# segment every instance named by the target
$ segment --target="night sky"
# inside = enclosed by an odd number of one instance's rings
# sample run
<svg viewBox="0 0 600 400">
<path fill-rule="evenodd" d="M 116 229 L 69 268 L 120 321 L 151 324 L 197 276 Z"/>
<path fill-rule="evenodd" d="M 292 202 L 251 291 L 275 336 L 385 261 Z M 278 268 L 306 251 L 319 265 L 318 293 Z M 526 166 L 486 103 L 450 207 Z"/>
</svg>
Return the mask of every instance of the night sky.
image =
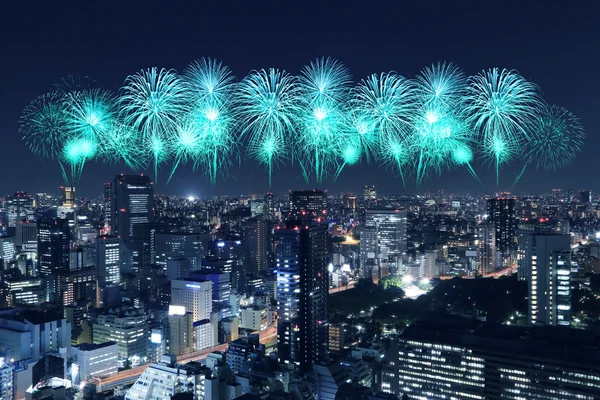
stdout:
<svg viewBox="0 0 600 400">
<path fill-rule="evenodd" d="M 242 8 L 229 1 L 211 2 L 226 5 L 221 9 L 206 6 L 204 1 L 132 2 L 124 0 L 111 6 L 107 1 L 49 2 L 11 2 L 3 5 L 0 14 L 1 63 L 0 124 L 2 168 L 0 196 L 19 190 L 57 193 L 62 181 L 57 163 L 33 157 L 17 132 L 20 113 L 34 96 L 44 93 L 64 75 L 89 76 L 105 88 L 117 91 L 128 75 L 152 66 L 171 68 L 181 71 L 192 61 L 203 56 L 216 57 L 228 65 L 239 80 L 253 69 L 276 67 L 297 74 L 307 62 L 321 56 L 334 56 L 351 68 L 355 81 L 372 73 L 393 70 L 407 77 L 415 76 L 424 66 L 436 61 L 453 61 L 469 75 L 494 66 L 518 70 L 522 75 L 540 86 L 548 103 L 563 106 L 579 116 L 587 134 L 583 153 L 566 169 L 552 173 L 529 169 L 516 187 L 510 185 L 522 165 L 517 163 L 504 169 L 498 189 L 516 192 L 543 192 L 555 187 L 598 190 L 599 129 L 600 35 L 599 11 L 592 1 L 571 2 L 525 1 L 512 3 L 503 1 L 463 1 L 385 2 L 365 1 L 360 7 L 347 1 L 337 5 L 294 1 L 265 2 L 249 1 Z M 434 176 L 419 188 L 410 183 L 405 190 L 394 171 L 365 163 L 345 169 L 336 182 L 326 181 L 320 186 L 332 192 L 358 190 L 366 184 L 375 184 L 381 193 L 421 192 L 427 190 L 490 192 L 496 190 L 494 172 L 476 160 L 475 167 L 485 185 L 476 184 L 465 169 L 444 172 L 441 177 Z M 229 176 L 213 187 L 197 172 L 181 166 L 172 181 L 165 187 L 168 170 L 164 168 L 158 179 L 157 191 L 174 194 L 203 196 L 221 194 L 261 193 L 269 190 L 265 168 L 250 160 L 229 170 Z M 77 187 L 78 195 L 100 196 L 103 182 L 111 180 L 116 173 L 129 172 L 125 167 L 88 163 Z M 297 166 L 287 166 L 274 173 L 273 192 L 307 187 Z"/>
</svg>

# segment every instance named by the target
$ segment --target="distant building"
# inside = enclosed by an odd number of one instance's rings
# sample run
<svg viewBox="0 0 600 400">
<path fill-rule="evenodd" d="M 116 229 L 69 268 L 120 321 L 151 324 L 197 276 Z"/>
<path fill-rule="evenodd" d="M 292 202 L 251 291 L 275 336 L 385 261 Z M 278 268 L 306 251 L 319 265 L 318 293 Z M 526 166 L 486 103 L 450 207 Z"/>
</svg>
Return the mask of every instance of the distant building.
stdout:
<svg viewBox="0 0 600 400">
<path fill-rule="evenodd" d="M 303 220 L 308 219 L 308 220 L 326 217 L 327 207 L 327 196 L 323 191 L 317 190 L 303 190 L 299 191 L 290 191 L 289 204 L 290 211 L 289 220 Z"/>
<path fill-rule="evenodd" d="M 484 221 L 477 226 L 478 238 L 479 239 L 478 246 L 478 273 L 484 276 L 494 272 L 500 265 L 500 255 L 498 251 L 496 237 L 496 228 L 490 221 Z"/>
<path fill-rule="evenodd" d="M 193 322 L 209 319 L 212 311 L 212 281 L 182 280 L 173 280 L 171 283 L 171 304 L 174 306 L 183 306 L 186 312 L 191 312 Z"/>
<path fill-rule="evenodd" d="M 32 195 L 30 195 L 25 192 L 17 192 L 12 195 L 8 195 L 5 201 L 5 207 L 7 211 L 8 221 L 8 227 L 12 228 L 16 227 L 17 223 L 23 220 L 30 221 L 34 221 L 35 217 L 35 201 Z"/>
<path fill-rule="evenodd" d="M 517 217 L 516 202 L 515 198 L 500 197 L 487 200 L 487 208 L 488 220 L 495 226 L 495 237 L 497 249 L 505 259 L 509 259 L 515 255 L 517 248 L 517 227 L 518 221 Z"/>
</svg>

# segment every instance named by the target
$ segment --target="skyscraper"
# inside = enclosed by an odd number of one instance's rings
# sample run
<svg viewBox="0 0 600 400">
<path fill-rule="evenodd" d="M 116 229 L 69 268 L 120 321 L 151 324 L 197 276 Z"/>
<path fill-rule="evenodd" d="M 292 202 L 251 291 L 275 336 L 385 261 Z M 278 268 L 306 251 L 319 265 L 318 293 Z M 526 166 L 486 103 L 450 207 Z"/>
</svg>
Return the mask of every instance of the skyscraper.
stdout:
<svg viewBox="0 0 600 400">
<path fill-rule="evenodd" d="M 66 275 L 70 269 L 70 253 L 71 231 L 69 224 L 69 220 L 57 218 L 44 218 L 37 221 L 38 231 L 38 270 L 41 275 L 47 278 L 48 299 L 60 302 L 60 287 L 61 277 Z"/>
<path fill-rule="evenodd" d="M 277 250 L 276 254 L 277 264 L 278 325 L 278 355 L 280 362 L 295 363 L 301 370 L 307 370 L 312 362 L 326 353 L 328 338 L 328 309 L 327 305 L 328 289 L 328 269 L 327 225 L 325 223 L 306 226 L 297 225 L 292 221 L 285 227 L 279 227 L 276 231 Z"/>
<path fill-rule="evenodd" d="M 245 272 L 249 274 L 256 275 L 267 269 L 268 255 L 268 225 L 266 220 L 261 216 L 250 219 L 244 226 L 244 240 L 242 241 L 244 249 L 245 268 Z"/>
<path fill-rule="evenodd" d="M 592 191 L 590 190 L 581 190 L 580 193 L 580 202 L 583 204 L 590 204 L 592 201 Z"/>
<path fill-rule="evenodd" d="M 275 209 L 274 198 L 273 193 L 269 192 L 265 194 L 264 199 L 263 206 L 264 204 L 264 215 L 266 219 L 271 220 L 271 221 L 275 219 Z"/>
<path fill-rule="evenodd" d="M 570 241 L 569 235 L 545 233 L 541 234 L 530 234 L 526 254 L 530 264 L 528 271 L 528 311 L 530 325 L 570 325 L 570 274 L 571 270 Z"/>
<path fill-rule="evenodd" d="M 318 190 L 303 190 L 299 191 L 291 191 L 289 202 L 290 214 L 289 219 L 291 220 L 323 218 L 326 214 L 327 210 L 327 198 L 325 192 Z"/>
<path fill-rule="evenodd" d="M 485 221 L 477 226 L 478 236 L 478 273 L 484 276 L 488 274 L 493 273 L 500 264 L 499 255 L 496 243 L 496 230 L 494 224 L 488 221 Z"/>
<path fill-rule="evenodd" d="M 12 228 L 16 227 L 17 222 L 22 220 L 33 221 L 34 219 L 35 205 L 35 201 L 33 197 L 25 192 L 17 192 L 12 195 L 8 195 L 5 201 L 5 206 L 7 210 L 8 220 L 8 227 Z"/>
<path fill-rule="evenodd" d="M 516 202 L 515 198 L 501 197 L 488 199 L 487 204 L 487 211 L 489 221 L 494 224 L 495 230 L 495 237 L 497 249 L 505 259 L 509 259 L 515 255 L 517 248 L 517 237 L 516 233 L 517 229 Z"/>
<path fill-rule="evenodd" d="M 377 201 L 377 193 L 375 187 L 376 186 L 365 186 L 364 189 L 363 196 L 366 207 L 371 207 L 375 205 Z"/>
<path fill-rule="evenodd" d="M 153 205 L 153 183 L 147 175 L 121 175 L 116 176 L 112 189 L 110 201 L 111 205 L 110 209 L 112 213 L 111 224 L 111 229 L 112 233 L 121 237 L 128 246 L 134 234 L 134 226 L 140 224 L 150 223 L 154 221 Z"/>
<path fill-rule="evenodd" d="M 361 269 L 364 277 L 382 277 L 382 269 L 397 269 L 407 249 L 407 221 L 406 210 L 402 209 L 365 209 L 365 222 L 361 236 L 361 241 L 360 245 L 361 253 Z"/>
</svg>

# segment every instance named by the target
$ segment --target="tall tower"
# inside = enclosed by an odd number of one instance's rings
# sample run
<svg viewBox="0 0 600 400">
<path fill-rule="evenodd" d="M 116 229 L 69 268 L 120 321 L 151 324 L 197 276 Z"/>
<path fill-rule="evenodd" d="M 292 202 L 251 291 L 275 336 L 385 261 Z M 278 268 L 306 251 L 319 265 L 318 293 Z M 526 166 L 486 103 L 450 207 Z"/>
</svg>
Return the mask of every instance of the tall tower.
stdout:
<svg viewBox="0 0 600 400">
<path fill-rule="evenodd" d="M 510 198 L 504 196 L 487 200 L 487 208 L 488 218 L 495 228 L 495 237 L 497 249 L 505 259 L 510 259 L 515 255 L 517 248 L 517 226 L 518 222 L 516 212 L 516 199 Z"/>
<path fill-rule="evenodd" d="M 103 235 L 96 238 L 96 252 L 97 260 L 96 264 L 98 268 L 98 285 L 103 288 L 107 286 L 115 286 L 120 284 L 120 238 L 112 236 Z"/>
<path fill-rule="evenodd" d="M 263 206 L 264 204 L 264 214 L 267 219 L 273 221 L 275 218 L 275 206 L 273 193 L 270 192 L 265 194 L 264 199 Z"/>
<path fill-rule="evenodd" d="M 526 254 L 530 264 L 528 271 L 528 312 L 530 325 L 570 325 L 570 274 L 571 270 L 570 235 L 543 233 L 541 234 L 530 234 Z"/>
<path fill-rule="evenodd" d="M 69 224 L 69 220 L 58 218 L 47 218 L 38 220 L 38 242 L 37 246 L 38 250 L 38 272 L 47 279 L 47 300 L 62 303 L 61 284 L 62 278 L 68 274 L 70 269 L 70 253 L 71 231 Z"/>
<path fill-rule="evenodd" d="M 288 222 L 287 227 L 279 227 L 276 231 L 277 254 L 276 252 L 277 266 L 278 324 L 278 356 L 280 362 L 294 363 L 303 371 L 309 369 L 312 362 L 325 355 L 327 349 L 328 333 L 328 269 L 327 225 L 323 223 L 310 226 L 301 226 L 299 222 Z"/>
<path fill-rule="evenodd" d="M 111 203 L 110 209 L 112 213 L 111 222 L 111 229 L 112 233 L 121 237 L 127 245 L 133 237 L 135 225 L 154 222 L 153 204 L 154 198 L 153 183 L 147 175 L 117 175 L 112 186 Z"/>
<path fill-rule="evenodd" d="M 497 250 L 496 239 L 496 230 L 494 225 L 490 221 L 485 221 L 477 226 L 479 240 L 478 245 L 479 249 L 478 258 L 478 273 L 481 275 L 485 275 L 494 272 L 499 265 L 499 254 Z"/>
<path fill-rule="evenodd" d="M 245 272 L 250 274 L 257 275 L 261 272 L 267 269 L 268 255 L 268 227 L 267 222 L 261 215 L 248 221 L 244 227 L 244 238 L 243 242 L 246 268 L 245 267 Z"/>
</svg>

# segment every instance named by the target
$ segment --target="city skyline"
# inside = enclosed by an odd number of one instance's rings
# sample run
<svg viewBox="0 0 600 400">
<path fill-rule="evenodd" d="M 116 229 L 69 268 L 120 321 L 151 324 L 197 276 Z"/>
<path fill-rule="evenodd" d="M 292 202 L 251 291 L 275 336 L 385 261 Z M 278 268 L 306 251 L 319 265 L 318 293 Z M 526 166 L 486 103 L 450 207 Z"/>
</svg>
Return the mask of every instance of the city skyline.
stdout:
<svg viewBox="0 0 600 400">
<path fill-rule="evenodd" d="M 122 85 L 124 76 L 153 65 L 175 68 L 180 71 L 191 61 L 203 56 L 214 56 L 228 65 L 239 79 L 253 68 L 277 67 L 297 74 L 302 66 L 315 57 L 331 55 L 351 67 L 355 82 L 379 70 L 395 70 L 408 77 L 414 77 L 423 66 L 439 60 L 453 62 L 462 67 L 468 76 L 495 65 L 516 69 L 526 78 L 541 86 L 548 103 L 562 105 L 577 115 L 588 133 L 583 152 L 569 167 L 556 173 L 537 171 L 531 167 L 513 189 L 512 182 L 522 167 L 520 163 L 504 168 L 498 188 L 494 183 L 494 169 L 478 165 L 477 171 L 485 185 L 481 187 L 463 168 L 445 172 L 441 178 L 434 175 L 417 188 L 412 182 L 407 184 L 406 192 L 438 190 L 490 192 L 495 191 L 521 192 L 525 191 L 544 192 L 556 187 L 576 189 L 591 186 L 585 180 L 585 171 L 591 167 L 594 155 L 588 150 L 596 145 L 594 119 L 590 118 L 591 108 L 582 95 L 593 86 L 593 82 L 580 82 L 556 61 L 548 51 L 550 45 L 558 47 L 571 56 L 573 68 L 592 64 L 576 49 L 584 44 L 582 40 L 591 26 L 584 21 L 576 26 L 576 31 L 559 23 L 544 22 L 560 20 L 570 13 L 585 17 L 584 11 L 545 7 L 543 11 L 531 6 L 506 5 L 505 9 L 514 19 L 512 29 L 497 37 L 466 37 L 462 31 L 448 32 L 448 37 L 434 45 L 427 46 L 445 26 L 444 19 L 415 35 L 410 22 L 399 32 L 393 31 L 385 24 L 365 19 L 365 23 L 347 30 L 343 21 L 354 9 L 342 10 L 324 7 L 321 12 L 332 17 L 330 25 L 303 32 L 303 13 L 290 14 L 283 10 L 273 18 L 281 29 L 279 39 L 267 44 L 250 41 L 248 50 L 241 50 L 234 32 L 220 35 L 210 42 L 198 46 L 181 34 L 176 41 L 170 32 L 161 39 L 173 44 L 173 49 L 160 48 L 162 52 L 148 52 L 146 46 L 127 46 L 111 34 L 102 37 L 92 29 L 86 39 L 97 51 L 89 53 L 78 38 L 62 41 L 54 53 L 45 55 L 45 59 L 52 61 L 48 69 L 34 76 L 17 92 L 9 86 L 6 92 L 11 98 L 2 97 L 3 114 L 0 118 L 0 125 L 4 126 L 8 159 L 26 161 L 26 166 L 4 179 L 0 188 L 6 193 L 16 189 L 30 191 L 49 191 L 60 184 L 60 170 L 54 163 L 41 161 L 30 154 L 16 131 L 21 110 L 27 103 L 65 75 L 90 76 L 107 89 L 115 90 Z M 228 179 L 220 180 L 214 188 L 200 173 L 191 171 L 191 167 L 180 167 L 168 186 L 164 186 L 169 174 L 168 168 L 163 168 L 157 180 L 157 192 L 204 195 L 231 194 L 272 191 L 277 192 L 306 187 L 316 187 L 337 191 L 349 191 L 353 187 L 374 184 L 383 192 L 401 194 L 405 190 L 397 173 L 373 163 L 346 167 L 335 183 L 329 178 L 320 185 L 304 183 L 301 170 L 297 165 L 287 165 L 274 170 L 273 185 L 269 189 L 266 169 L 256 163 L 245 163 L 230 169 Z M 69 10 L 59 18 L 71 18 L 73 26 L 49 33 L 60 37 L 76 26 L 81 16 L 89 16 L 93 19 L 111 21 L 122 27 L 122 37 L 130 37 L 143 20 L 157 20 L 157 16 L 146 10 L 125 25 L 123 19 L 101 10 L 90 11 L 83 7 Z M 128 171 L 126 167 L 89 163 L 78 186 L 81 194 L 93 195 L 95 182 L 106 180 L 105 176 Z M 446 11 L 458 21 L 469 22 L 476 29 L 482 27 L 483 22 L 472 16 L 485 11 L 459 6 Z M 241 11 L 219 20 L 226 26 L 230 23 L 251 27 L 252 38 L 260 37 L 264 30 L 260 23 L 249 25 L 250 19 Z M 399 57 L 396 51 L 388 54 L 380 49 L 397 40 L 403 33 L 412 39 L 403 43 L 411 57 Z M 68 62 L 70 53 L 75 47 L 79 50 L 79 61 L 74 65 Z M 508 43 L 518 37 L 528 52 L 511 47 Z M 18 33 L 29 24 L 25 23 L 18 26 L 5 26 L 9 33 Z M 25 176 L 26 171 L 43 170 L 49 173 L 45 176 Z M 216 27 L 209 23 L 196 28 L 201 35 Z M 18 48 L 11 48 L 17 57 L 34 57 Z M 283 55 L 282 50 L 290 42 L 298 51 Z M 350 43 L 357 45 L 366 55 L 358 59 Z M 99 58 L 110 61 L 110 69 L 102 68 L 97 62 Z M 412 5 L 408 11 L 420 16 L 424 11 Z M 255 11 L 251 19 L 258 22 L 266 17 Z M 26 63 L 20 71 L 6 71 L 11 75 L 28 72 Z M 527 36 L 537 23 L 539 34 Z M 105 57 L 110 53 L 125 55 L 116 59 Z M 495 26 L 500 24 L 500 18 L 485 22 Z M 527 18 L 534 13 L 542 12 L 539 19 Z M 368 49 L 367 43 L 381 43 L 374 49 Z M 34 29 L 41 29 L 46 22 L 42 19 Z M 27 34 L 22 34 L 23 41 L 34 40 Z M 539 57 L 529 56 L 530 51 L 539 51 Z M 468 50 L 477 50 L 478 57 L 471 56 Z M 565 80 L 555 78 L 565 73 Z"/>
</svg>

